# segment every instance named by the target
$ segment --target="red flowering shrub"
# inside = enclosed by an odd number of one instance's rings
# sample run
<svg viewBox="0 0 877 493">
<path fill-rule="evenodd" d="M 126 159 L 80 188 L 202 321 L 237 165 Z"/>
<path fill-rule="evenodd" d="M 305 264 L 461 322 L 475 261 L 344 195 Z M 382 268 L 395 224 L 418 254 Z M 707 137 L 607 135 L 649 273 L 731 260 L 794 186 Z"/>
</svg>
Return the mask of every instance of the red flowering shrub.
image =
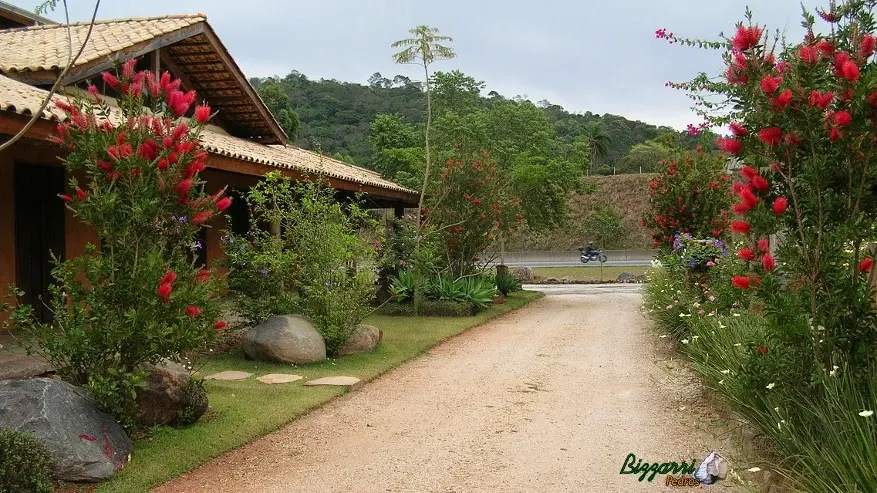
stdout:
<svg viewBox="0 0 877 493">
<path fill-rule="evenodd" d="M 487 153 L 471 155 L 459 151 L 456 156 L 445 163 L 439 180 L 424 212 L 425 219 L 441 236 L 445 246 L 446 264 L 454 277 L 472 273 L 480 255 L 486 251 L 502 236 L 511 236 L 523 223 L 524 217 L 519 198 L 511 196 L 506 176 L 492 161 Z"/>
<path fill-rule="evenodd" d="M 699 149 L 695 151 L 683 151 L 672 159 L 661 163 L 661 173 L 649 184 L 650 206 L 649 213 L 640 224 L 652 230 L 653 246 L 672 250 L 675 236 L 678 233 L 688 233 L 695 238 L 724 238 L 729 223 L 727 210 L 730 204 L 730 197 L 727 184 L 730 178 L 724 173 L 724 160 L 721 156 Z"/>
<path fill-rule="evenodd" d="M 63 379 L 86 387 L 100 404 L 127 426 L 131 426 L 138 413 L 133 395 L 143 384 L 142 366 L 199 347 L 225 325 L 213 297 L 221 286 L 211 275 L 193 263 L 195 250 L 204 247 L 193 239 L 201 226 L 231 204 L 222 194 L 207 195 L 199 178 L 207 156 L 199 142 L 199 133 L 209 109 L 196 109 L 197 123 L 178 119 L 194 103 L 195 93 L 182 94 L 167 72 L 159 81 L 149 72 L 133 73 L 134 61 L 125 64 L 121 79 L 107 72 L 103 79 L 123 93 L 118 109 L 111 109 L 93 89 L 92 97 L 55 105 L 69 116 L 52 139 L 69 151 L 64 161 L 68 173 L 80 172 L 86 181 L 69 180 L 75 195 L 61 197 L 78 221 L 95 229 L 101 246 L 88 245 L 86 255 L 57 262 L 50 303 L 55 317 L 52 323 L 36 321 L 29 306 L 10 307 L 15 325 L 26 330 L 33 350 L 47 357 Z"/>
</svg>

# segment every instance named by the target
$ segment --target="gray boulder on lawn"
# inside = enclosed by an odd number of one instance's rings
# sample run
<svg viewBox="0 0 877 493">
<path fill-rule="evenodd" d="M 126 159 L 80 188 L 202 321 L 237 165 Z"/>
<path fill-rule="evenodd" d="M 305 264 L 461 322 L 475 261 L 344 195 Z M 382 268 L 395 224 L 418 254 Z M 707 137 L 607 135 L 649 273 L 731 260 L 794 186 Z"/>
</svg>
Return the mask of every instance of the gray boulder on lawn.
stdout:
<svg viewBox="0 0 877 493">
<path fill-rule="evenodd" d="M 161 424 L 178 424 L 183 425 L 192 423 L 198 420 L 208 409 L 208 401 L 206 393 L 202 387 L 192 380 L 190 373 L 180 364 L 167 360 L 159 365 L 148 365 L 144 368 L 149 374 L 146 388 L 138 392 L 137 401 L 140 412 L 138 419 L 139 424 L 146 426 Z"/>
<path fill-rule="evenodd" d="M 630 273 L 626 272 L 622 272 L 617 278 L 617 282 L 624 283 L 629 283 L 636 282 L 636 276 Z"/>
<path fill-rule="evenodd" d="M 533 281 L 534 277 L 533 270 L 529 267 L 523 266 L 515 268 L 512 274 L 519 282 L 524 283 L 529 283 Z"/>
<path fill-rule="evenodd" d="M 298 364 L 303 364 L 321 361 L 326 359 L 326 348 L 324 339 L 309 321 L 300 315 L 277 315 L 248 330 L 243 341 L 243 349 L 247 356 L 254 360 Z"/>
<path fill-rule="evenodd" d="M 36 379 L 0 381 L 0 426 L 33 433 L 45 443 L 52 457 L 53 475 L 58 479 L 68 481 L 98 481 L 108 478 L 126 465 L 130 457 L 132 443 L 124 431 L 110 415 L 99 410 L 97 404 L 80 389 L 66 382 L 45 378 Z"/>
<path fill-rule="evenodd" d="M 373 351 L 382 339 L 383 335 L 382 331 L 376 327 L 365 324 L 359 324 L 345 343 L 338 350 L 338 356 L 344 356 L 359 353 Z"/>
</svg>

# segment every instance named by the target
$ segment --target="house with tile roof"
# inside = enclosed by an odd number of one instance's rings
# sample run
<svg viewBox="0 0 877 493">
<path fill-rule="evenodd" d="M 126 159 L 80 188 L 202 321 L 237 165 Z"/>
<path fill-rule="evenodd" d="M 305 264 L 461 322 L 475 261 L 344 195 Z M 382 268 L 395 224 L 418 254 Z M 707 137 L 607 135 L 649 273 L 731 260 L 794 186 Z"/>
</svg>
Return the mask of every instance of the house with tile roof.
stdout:
<svg viewBox="0 0 877 493">
<path fill-rule="evenodd" d="M 50 88 L 63 74 L 55 100 L 61 100 L 92 81 L 110 102 L 116 94 L 101 81 L 100 73 L 131 59 L 137 59 L 137 70 L 168 71 L 182 82 L 182 90 L 195 90 L 199 100 L 208 103 L 217 114 L 202 134 L 202 143 L 208 152 L 207 169 L 201 175 L 210 194 L 227 187 L 237 199 L 266 172 L 277 170 L 296 180 L 312 180 L 322 176 L 336 191 L 341 201 L 363 193 L 368 207 L 393 209 L 400 215 L 403 208 L 417 205 L 416 193 L 381 177 L 374 172 L 291 146 L 286 135 L 202 14 L 124 19 L 61 25 L 0 2 L 0 116 L 0 143 L 19 132 L 37 112 L 39 117 L 24 138 L 0 153 L 0 287 L 15 283 L 25 292 L 26 302 L 46 295 L 51 278 L 50 254 L 68 258 L 84 253 L 87 243 L 97 243 L 96 235 L 73 217 L 57 197 L 67 192 L 68 177 L 60 161 L 62 149 L 46 140 L 65 116 L 51 104 L 39 112 Z M 209 265 L 220 256 L 219 237 L 226 226 L 221 218 L 202 231 L 202 262 Z M 243 200 L 237 200 L 229 211 L 234 229 L 248 227 L 247 207 Z M 85 43 L 81 55 L 65 74 L 71 52 L 68 36 L 75 51 Z"/>
</svg>

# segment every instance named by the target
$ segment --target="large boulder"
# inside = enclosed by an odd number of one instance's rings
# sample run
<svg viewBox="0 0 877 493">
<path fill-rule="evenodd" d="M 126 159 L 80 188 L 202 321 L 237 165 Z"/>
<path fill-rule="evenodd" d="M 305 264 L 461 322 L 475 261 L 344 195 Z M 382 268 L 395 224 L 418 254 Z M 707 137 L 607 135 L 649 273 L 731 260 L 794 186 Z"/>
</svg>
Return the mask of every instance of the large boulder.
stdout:
<svg viewBox="0 0 877 493">
<path fill-rule="evenodd" d="M 264 322 L 250 329 L 244 337 L 243 348 L 247 356 L 255 360 L 299 364 L 321 361 L 326 359 L 326 348 L 324 339 L 309 321 L 300 315 L 278 315 L 270 318 Z"/>
<path fill-rule="evenodd" d="M 338 349 L 337 356 L 344 356 L 359 353 L 372 351 L 377 347 L 383 336 L 382 331 L 376 327 L 364 324 L 359 324 L 345 343 Z"/>
<path fill-rule="evenodd" d="M 514 269 L 512 274 L 519 282 L 524 283 L 531 283 L 534 279 L 534 275 L 532 270 L 530 267 L 522 266 Z"/>
<path fill-rule="evenodd" d="M 629 283 L 636 282 L 636 276 L 630 273 L 626 272 L 623 272 L 617 276 L 616 282 L 623 283 Z"/>
<path fill-rule="evenodd" d="M 189 424 L 198 420 L 208 410 L 208 402 L 206 393 L 200 383 L 192 380 L 190 373 L 180 364 L 167 360 L 158 365 L 148 365 L 143 369 L 149 373 L 146 388 L 138 392 L 137 401 L 140 411 L 138 421 L 141 425 L 148 426 L 160 424 Z"/>
<path fill-rule="evenodd" d="M 62 381 L 44 378 L 37 379 L 0 381 L 0 426 L 33 433 L 46 444 L 52 457 L 54 477 L 67 481 L 98 481 L 108 478 L 126 465 L 130 457 L 132 443 L 124 431 L 111 416 L 99 410 L 97 404 L 80 389 Z"/>
</svg>

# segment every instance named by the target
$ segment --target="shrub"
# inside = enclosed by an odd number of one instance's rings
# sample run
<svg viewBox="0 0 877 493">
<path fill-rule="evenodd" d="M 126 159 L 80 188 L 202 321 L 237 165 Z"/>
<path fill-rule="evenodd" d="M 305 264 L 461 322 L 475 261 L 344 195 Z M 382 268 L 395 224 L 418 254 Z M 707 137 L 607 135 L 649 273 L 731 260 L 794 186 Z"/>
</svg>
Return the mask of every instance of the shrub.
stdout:
<svg viewBox="0 0 877 493">
<path fill-rule="evenodd" d="M 699 147 L 697 151 L 677 151 L 672 160 L 660 162 L 660 174 L 650 182 L 650 210 L 640 225 L 652 230 L 653 246 L 668 250 L 672 248 L 676 233 L 687 233 L 696 238 L 724 238 L 729 223 L 727 210 L 730 204 L 730 195 L 727 184 L 730 178 L 725 174 L 725 160 L 717 154 L 708 152 Z"/>
<path fill-rule="evenodd" d="M 504 296 L 508 296 L 512 292 L 521 290 L 521 283 L 515 276 L 507 272 L 502 274 L 497 275 L 495 280 L 496 288 Z"/>
<path fill-rule="evenodd" d="M 251 317 L 256 324 L 271 315 L 299 311 L 314 324 L 326 341 L 328 352 L 333 353 L 345 342 L 356 327 L 371 311 L 370 302 L 374 295 L 374 281 L 372 273 L 355 267 L 358 262 L 373 263 L 374 251 L 358 232 L 375 229 L 375 222 L 355 203 L 342 205 L 335 198 L 335 191 L 323 183 L 294 183 L 277 171 L 266 175 L 260 184 L 249 192 L 248 201 L 252 209 L 251 235 L 246 238 L 230 236 L 225 248 L 231 254 L 229 262 L 231 285 L 239 300 L 240 311 Z"/>
<path fill-rule="evenodd" d="M 199 178 L 208 154 L 200 147 L 199 134 L 209 115 L 209 107 L 198 107 L 194 121 L 177 119 L 188 111 L 195 96 L 194 92 L 182 94 L 166 72 L 159 82 L 148 70 L 134 74 L 134 59 L 123 68 L 121 82 L 109 73 L 103 75 L 108 85 L 122 89 L 121 116 L 98 97 L 77 99 L 72 105 L 56 100 L 55 105 L 69 117 L 53 139 L 69 151 L 64 164 L 71 175 L 85 174 L 86 181 L 69 180 L 73 194 L 60 197 L 78 220 L 96 231 L 101 247 L 89 244 L 83 256 L 55 263 L 49 304 L 55 317 L 53 323 L 37 321 L 30 306 L 5 306 L 16 326 L 25 331 L 31 351 L 45 356 L 63 379 L 87 387 L 95 399 L 129 429 L 137 414 L 135 395 L 145 375 L 137 368 L 200 346 L 210 339 L 225 322 L 218 322 L 219 308 L 214 299 L 223 287 L 217 280 L 193 261 L 195 251 L 203 246 L 193 240 L 200 229 L 232 203 L 224 194 L 207 195 Z"/>
<path fill-rule="evenodd" d="M 472 316 L 478 313 L 481 309 L 468 302 L 429 300 L 424 300 L 420 310 L 420 315 L 424 316 L 441 317 L 455 317 Z M 385 306 L 384 311 L 387 315 L 402 316 L 415 316 L 413 305 L 409 303 L 390 303 Z"/>
<path fill-rule="evenodd" d="M 51 482 L 51 471 L 52 465 L 49 453 L 43 442 L 31 433 L 13 430 L 8 428 L 0 428 L 0 493 L 51 493 L 55 490 Z"/>
</svg>

